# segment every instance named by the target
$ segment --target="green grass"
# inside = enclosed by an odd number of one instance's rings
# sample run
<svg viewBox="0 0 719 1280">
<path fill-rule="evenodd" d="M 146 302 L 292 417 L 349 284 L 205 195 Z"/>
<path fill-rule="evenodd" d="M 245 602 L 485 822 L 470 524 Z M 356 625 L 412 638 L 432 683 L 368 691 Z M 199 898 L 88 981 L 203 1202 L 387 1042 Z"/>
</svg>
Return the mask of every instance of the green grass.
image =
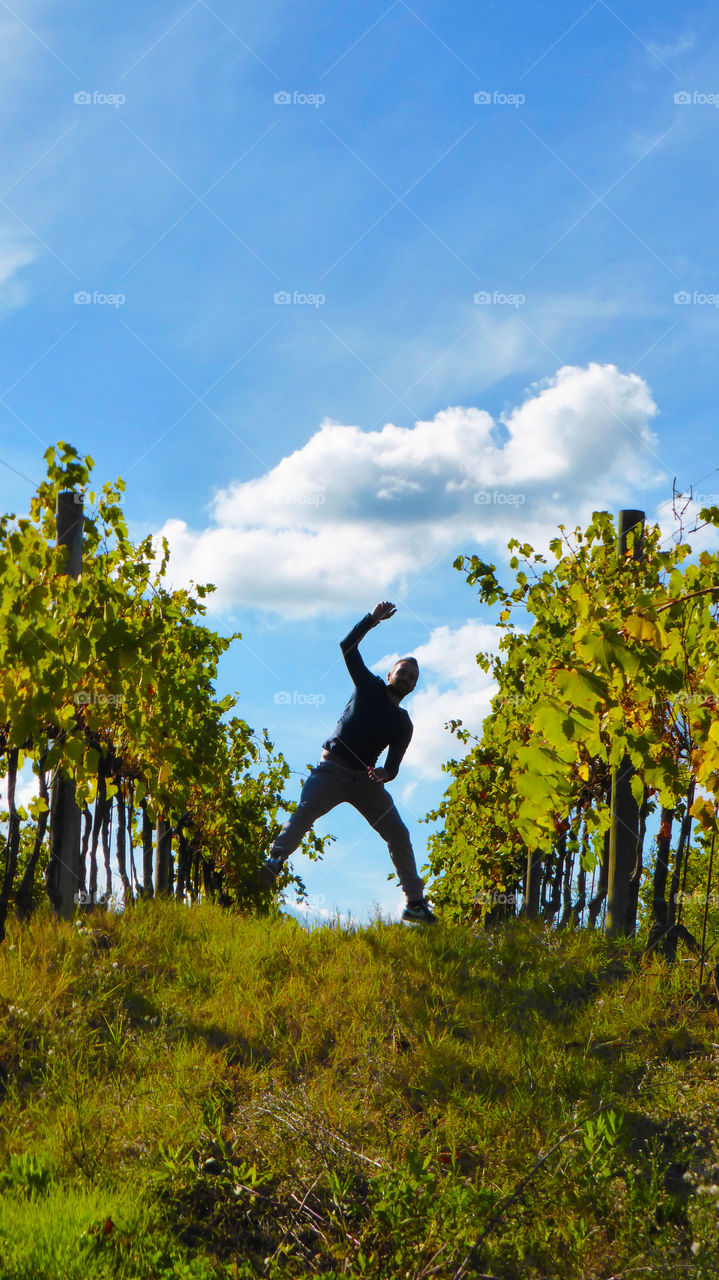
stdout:
<svg viewBox="0 0 719 1280">
<path fill-rule="evenodd" d="M 714 1280 L 719 1270 L 719 1128 L 716 1099 L 719 1035 L 716 1012 L 706 993 L 698 1000 L 695 966 L 642 960 L 638 944 L 517 923 L 486 933 L 451 925 L 419 930 L 377 920 L 369 926 L 305 931 L 289 917 L 234 915 L 208 903 L 187 910 L 171 902 L 141 901 L 123 916 L 94 915 L 77 928 L 40 913 L 24 931 L 14 922 L 0 951 L 0 1280 L 152 1280 L 306 1276 L 444 1278 L 482 1275 L 511 1280 L 616 1280 L 642 1276 Z"/>
</svg>

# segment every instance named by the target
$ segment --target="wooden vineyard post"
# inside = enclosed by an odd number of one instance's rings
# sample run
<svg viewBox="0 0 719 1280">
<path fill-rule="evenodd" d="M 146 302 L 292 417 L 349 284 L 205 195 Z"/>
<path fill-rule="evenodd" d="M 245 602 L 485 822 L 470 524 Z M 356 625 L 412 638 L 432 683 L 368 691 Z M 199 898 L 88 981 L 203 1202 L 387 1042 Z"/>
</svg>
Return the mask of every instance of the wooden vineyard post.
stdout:
<svg viewBox="0 0 719 1280">
<path fill-rule="evenodd" d="M 706 940 L 707 920 L 711 889 L 713 864 L 715 844 L 716 832 L 715 829 L 712 833 L 706 891 L 703 921 L 701 952 L 701 960 L 698 991 L 701 992 L 706 954 Z"/>
<path fill-rule="evenodd" d="M 524 909 L 527 919 L 536 920 L 539 914 L 542 862 L 542 849 L 529 850 L 527 856 L 525 883 L 525 898 Z"/>
<path fill-rule="evenodd" d="M 607 902 L 605 932 L 607 937 L 627 936 L 634 933 L 634 921 L 629 919 L 630 893 L 630 879 L 635 869 L 639 836 L 639 808 L 631 790 L 631 780 L 634 770 L 629 757 L 625 755 L 619 766 L 612 771 Z M 618 557 L 620 565 L 624 563 L 627 552 L 627 537 L 630 531 L 634 533 L 633 559 L 640 560 L 643 554 L 643 532 L 645 512 L 637 510 L 621 510 L 618 515 Z"/>
<path fill-rule="evenodd" d="M 142 821 L 142 851 L 143 873 L 143 894 L 148 897 L 154 897 L 153 870 L 153 825 L 147 812 L 146 798 L 141 801 Z"/>
<path fill-rule="evenodd" d="M 46 884 L 49 899 L 59 918 L 72 921 L 78 903 L 82 880 L 80 844 L 81 838 L 81 814 L 75 799 L 75 782 L 62 777 L 57 769 L 54 776 L 50 801 L 50 845 Z M 83 531 L 83 502 L 81 494 L 73 491 L 58 492 L 56 514 L 57 543 L 67 549 L 64 572 L 75 579 L 79 578 L 82 567 Z"/>
<path fill-rule="evenodd" d="M 170 877 L 171 873 L 171 853 L 172 825 L 163 820 L 159 820 L 157 824 L 156 838 L 154 883 L 156 896 L 161 895 L 168 896 L 171 891 Z"/>
</svg>

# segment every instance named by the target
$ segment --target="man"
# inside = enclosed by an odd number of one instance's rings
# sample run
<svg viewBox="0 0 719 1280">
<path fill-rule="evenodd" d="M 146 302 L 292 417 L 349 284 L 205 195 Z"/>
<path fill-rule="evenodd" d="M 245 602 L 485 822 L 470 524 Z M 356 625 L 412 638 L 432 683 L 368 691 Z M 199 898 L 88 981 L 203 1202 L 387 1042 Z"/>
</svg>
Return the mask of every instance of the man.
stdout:
<svg viewBox="0 0 719 1280">
<path fill-rule="evenodd" d="M 407 901 L 402 920 L 424 923 L 437 922 L 423 896 L 423 880 L 419 877 L 408 832 L 383 784 L 395 778 L 414 729 L 406 711 L 398 706 L 401 700 L 415 688 L 419 672 L 415 657 L 399 659 L 388 674 L 386 683 L 367 669 L 356 647 L 367 631 L 397 612 L 394 604 L 382 601 L 351 630 L 340 645 L 355 690 L 330 738 L 323 745 L 322 757 L 305 782 L 297 809 L 279 833 L 260 872 L 260 882 L 265 889 L 272 886 L 283 865 L 318 818 L 343 801 L 355 806 L 385 841 Z M 390 747 L 383 767 L 376 767 L 376 760 L 385 747 Z"/>
</svg>

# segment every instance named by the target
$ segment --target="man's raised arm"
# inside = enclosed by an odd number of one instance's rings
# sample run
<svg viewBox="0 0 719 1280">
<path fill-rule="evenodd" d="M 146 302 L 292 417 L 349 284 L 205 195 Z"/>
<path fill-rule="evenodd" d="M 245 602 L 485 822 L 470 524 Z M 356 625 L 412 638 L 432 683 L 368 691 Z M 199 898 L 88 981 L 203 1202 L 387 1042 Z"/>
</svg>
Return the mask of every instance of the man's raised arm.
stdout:
<svg viewBox="0 0 719 1280">
<path fill-rule="evenodd" d="M 370 674 L 359 653 L 357 646 L 370 629 L 377 625 L 381 621 L 391 617 L 396 611 L 396 606 L 388 602 L 380 602 L 375 607 L 373 611 L 367 614 L 360 621 L 340 643 L 341 650 L 350 675 L 355 685 Z"/>
</svg>

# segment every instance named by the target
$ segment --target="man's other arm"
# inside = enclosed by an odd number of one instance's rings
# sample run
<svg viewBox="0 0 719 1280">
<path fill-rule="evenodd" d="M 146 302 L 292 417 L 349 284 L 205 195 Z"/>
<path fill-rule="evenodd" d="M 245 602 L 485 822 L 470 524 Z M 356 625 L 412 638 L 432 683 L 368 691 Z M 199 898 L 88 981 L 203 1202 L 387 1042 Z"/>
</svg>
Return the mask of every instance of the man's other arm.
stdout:
<svg viewBox="0 0 719 1280">
<path fill-rule="evenodd" d="M 396 777 L 402 760 L 413 735 L 413 727 L 410 721 L 405 730 L 391 742 L 384 765 L 385 780 L 391 781 Z"/>
</svg>

